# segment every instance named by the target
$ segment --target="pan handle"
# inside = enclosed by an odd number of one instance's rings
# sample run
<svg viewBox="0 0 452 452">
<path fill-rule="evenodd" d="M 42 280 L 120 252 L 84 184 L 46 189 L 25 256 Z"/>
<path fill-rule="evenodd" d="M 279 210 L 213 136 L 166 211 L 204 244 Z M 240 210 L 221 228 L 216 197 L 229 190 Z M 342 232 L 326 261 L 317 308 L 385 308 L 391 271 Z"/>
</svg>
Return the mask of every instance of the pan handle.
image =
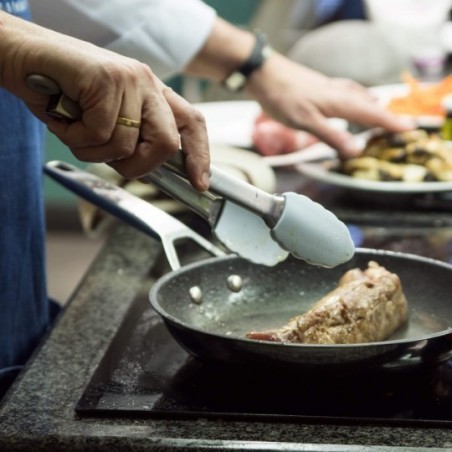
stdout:
<svg viewBox="0 0 452 452">
<path fill-rule="evenodd" d="M 52 161 L 45 164 L 44 170 L 47 175 L 77 195 L 94 204 L 145 233 L 157 239 L 161 242 L 172 270 L 176 270 L 181 267 L 175 246 L 176 241 L 184 239 L 193 241 L 213 256 L 222 256 L 226 254 L 203 237 L 175 218 L 144 200 L 109 182 L 95 175 L 64 162 L 58 161 Z"/>
</svg>

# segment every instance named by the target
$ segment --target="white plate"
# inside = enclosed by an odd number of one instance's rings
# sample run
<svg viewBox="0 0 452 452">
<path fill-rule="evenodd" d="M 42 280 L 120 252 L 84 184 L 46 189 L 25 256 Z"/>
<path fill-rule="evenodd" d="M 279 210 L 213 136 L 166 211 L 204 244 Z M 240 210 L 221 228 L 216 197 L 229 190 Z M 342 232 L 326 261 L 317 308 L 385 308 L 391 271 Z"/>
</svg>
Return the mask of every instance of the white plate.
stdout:
<svg viewBox="0 0 452 452">
<path fill-rule="evenodd" d="M 276 178 L 274 170 L 257 154 L 244 149 L 240 149 L 223 143 L 211 143 L 210 152 L 211 150 L 211 159 L 212 163 L 228 172 L 235 172 L 236 176 L 269 193 L 273 193 L 276 188 Z"/>
<path fill-rule="evenodd" d="M 405 84 L 393 84 L 389 85 L 385 85 L 377 86 L 369 88 L 369 90 L 378 100 L 382 105 L 388 104 L 391 99 L 395 97 L 406 96 L 409 92 L 409 86 Z"/>
<path fill-rule="evenodd" d="M 250 148 L 252 145 L 252 134 L 255 120 L 261 111 L 261 107 L 257 102 L 251 101 L 225 101 L 221 102 L 208 102 L 195 104 L 195 107 L 204 114 L 206 121 L 209 140 L 213 142 L 222 143 L 245 148 Z"/>
<path fill-rule="evenodd" d="M 452 21 L 447 21 L 441 28 L 440 33 L 444 50 L 448 52 L 448 53 L 452 53 Z"/>
<path fill-rule="evenodd" d="M 381 106 L 385 106 L 389 103 L 392 98 L 396 97 L 400 97 L 404 96 L 408 94 L 410 89 L 408 85 L 404 84 L 394 84 L 390 85 L 383 85 L 369 88 L 369 90 L 377 99 Z M 439 116 L 423 115 L 419 116 L 419 115 L 414 117 L 416 121 L 418 124 L 439 126 L 442 122 L 442 118 Z M 420 86 L 427 86 L 432 85 L 429 83 L 425 83 Z M 412 117 L 414 116 L 404 115 L 408 117 Z"/>
<path fill-rule="evenodd" d="M 422 193 L 428 193 L 452 191 L 452 182 L 419 182 L 375 181 L 356 178 L 333 171 L 337 166 L 337 160 L 331 159 L 326 161 L 318 163 L 301 163 L 294 166 L 298 171 L 309 178 L 339 187 L 348 189 L 371 192 L 407 194 Z M 309 152 L 320 154 L 324 153 L 326 154 L 332 150 L 329 146 L 323 143 L 318 143 L 310 147 Z M 355 136 L 360 143 L 364 144 L 371 132 L 365 132 Z"/>
<path fill-rule="evenodd" d="M 311 178 L 331 185 L 348 189 L 363 191 L 384 193 L 401 194 L 428 193 L 452 191 L 452 182 L 425 182 L 419 183 L 397 182 L 383 182 L 373 181 L 355 178 L 328 170 L 328 168 L 319 164 L 307 163 L 297 165 L 297 170 L 304 175 Z"/>
<path fill-rule="evenodd" d="M 335 166 L 335 161 L 331 160 L 328 162 L 316 163 L 302 162 L 294 166 L 298 171 L 307 177 L 335 186 L 353 190 L 384 193 L 398 193 L 402 194 L 419 193 L 428 193 L 452 191 L 452 182 L 421 182 L 415 183 L 391 181 L 381 182 L 355 178 L 330 170 Z M 394 84 L 372 87 L 370 90 L 382 105 L 386 105 L 393 97 L 406 95 L 409 91 L 409 87 L 405 84 Z M 310 155 L 326 155 L 332 152 L 332 148 L 323 143 L 318 143 L 305 149 Z M 363 146 L 371 132 L 365 132 L 356 136 L 356 138 Z M 432 117 L 417 118 L 426 121 Z"/>
<path fill-rule="evenodd" d="M 209 140 L 214 143 L 221 143 L 244 148 L 251 148 L 253 144 L 252 141 L 252 136 L 255 120 L 261 112 L 261 107 L 256 101 L 223 101 L 221 102 L 208 102 L 195 104 L 196 108 L 203 113 L 206 121 Z M 303 150 L 289 154 L 267 157 L 265 157 L 265 161 L 272 166 L 280 166 L 291 165 L 299 161 L 304 161 Z M 347 126 L 347 121 L 338 118 L 334 118 L 329 121 L 336 127 L 344 130 Z"/>
</svg>

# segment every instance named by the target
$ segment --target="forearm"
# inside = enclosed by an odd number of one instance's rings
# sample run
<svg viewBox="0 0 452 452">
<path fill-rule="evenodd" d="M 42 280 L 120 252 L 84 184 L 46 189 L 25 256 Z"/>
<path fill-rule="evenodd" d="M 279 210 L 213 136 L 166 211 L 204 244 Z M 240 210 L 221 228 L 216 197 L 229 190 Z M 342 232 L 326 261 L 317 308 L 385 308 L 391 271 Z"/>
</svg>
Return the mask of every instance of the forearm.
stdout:
<svg viewBox="0 0 452 452">
<path fill-rule="evenodd" d="M 255 43 L 255 37 L 251 32 L 243 30 L 217 17 L 211 33 L 201 49 L 185 68 L 184 72 L 189 75 L 197 76 L 210 79 L 217 82 L 221 82 L 231 73 L 244 63 L 249 56 Z"/>
</svg>

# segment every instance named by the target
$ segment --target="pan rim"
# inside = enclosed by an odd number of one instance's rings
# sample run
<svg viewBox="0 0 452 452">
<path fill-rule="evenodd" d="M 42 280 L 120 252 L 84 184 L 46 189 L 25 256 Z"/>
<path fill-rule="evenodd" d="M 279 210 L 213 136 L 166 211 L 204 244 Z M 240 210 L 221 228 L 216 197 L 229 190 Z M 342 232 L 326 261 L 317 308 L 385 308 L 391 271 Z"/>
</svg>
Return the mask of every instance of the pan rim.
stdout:
<svg viewBox="0 0 452 452">
<path fill-rule="evenodd" d="M 239 341 L 245 343 L 261 344 L 267 347 L 275 348 L 316 349 L 327 350 L 332 349 L 336 350 L 345 349 L 368 348 L 378 346 L 392 346 L 408 344 L 414 344 L 452 334 L 452 325 L 443 330 L 433 333 L 409 338 L 391 339 L 376 342 L 372 342 L 348 344 L 317 344 L 295 343 L 279 342 L 251 339 L 245 337 L 218 333 L 213 333 L 201 328 L 190 325 L 184 322 L 170 314 L 160 305 L 157 295 L 161 287 L 175 276 L 208 264 L 230 260 L 247 261 L 236 255 L 231 254 L 226 256 L 216 257 L 211 257 L 188 264 L 175 271 L 172 271 L 162 276 L 154 283 L 149 291 L 148 299 L 152 307 L 161 317 L 165 323 L 170 322 L 182 328 L 187 328 L 196 333 L 221 339 L 229 342 L 235 342 Z M 441 267 L 452 272 L 452 264 L 432 258 L 411 253 L 388 250 L 357 247 L 354 255 L 351 259 L 356 255 L 383 256 L 388 256 L 392 258 L 406 259 L 409 261 L 416 261 Z M 258 265 L 251 262 L 250 265 Z"/>
</svg>

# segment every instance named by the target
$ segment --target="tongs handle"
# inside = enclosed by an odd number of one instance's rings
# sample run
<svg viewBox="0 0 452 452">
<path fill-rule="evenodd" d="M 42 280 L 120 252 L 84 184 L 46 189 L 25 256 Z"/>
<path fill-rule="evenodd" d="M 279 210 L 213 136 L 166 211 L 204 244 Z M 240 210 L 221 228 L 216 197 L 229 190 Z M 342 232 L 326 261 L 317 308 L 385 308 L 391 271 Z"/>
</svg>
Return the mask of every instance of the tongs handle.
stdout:
<svg viewBox="0 0 452 452">
<path fill-rule="evenodd" d="M 173 271 L 181 267 L 174 244 L 181 239 L 189 239 L 196 243 L 210 254 L 214 256 L 221 256 L 226 254 L 203 237 L 170 215 L 147 202 L 135 196 L 123 189 L 97 176 L 60 161 L 52 161 L 45 164 L 45 171 L 48 175 L 71 191 L 145 233 L 161 241 L 169 263 Z"/>
</svg>

